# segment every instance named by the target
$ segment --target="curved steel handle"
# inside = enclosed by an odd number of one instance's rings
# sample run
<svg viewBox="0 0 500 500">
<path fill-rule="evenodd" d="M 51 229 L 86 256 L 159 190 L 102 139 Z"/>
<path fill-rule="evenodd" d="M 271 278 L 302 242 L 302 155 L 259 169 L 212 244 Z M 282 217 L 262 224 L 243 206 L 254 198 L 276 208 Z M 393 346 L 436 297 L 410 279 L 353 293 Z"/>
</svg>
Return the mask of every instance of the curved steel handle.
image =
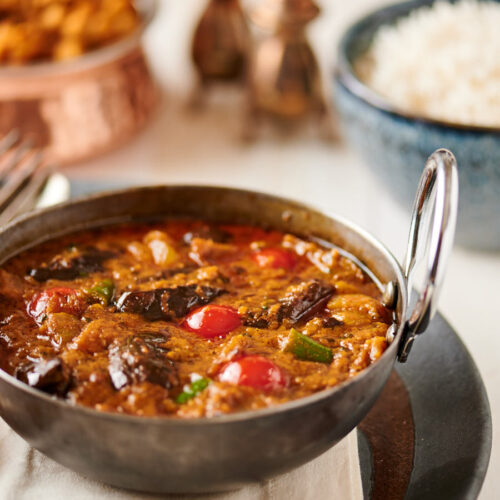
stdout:
<svg viewBox="0 0 500 500">
<path fill-rule="evenodd" d="M 398 360 L 402 362 L 406 361 L 415 337 L 426 329 L 435 312 L 447 261 L 453 245 L 458 205 L 458 176 L 456 160 L 453 154 L 445 149 L 439 149 L 432 154 L 427 161 L 419 184 L 414 205 L 404 270 L 408 285 L 408 297 L 411 293 L 411 283 L 412 273 L 418 258 L 418 252 L 423 240 L 425 244 L 424 259 L 427 254 L 427 262 L 423 287 L 413 310 L 406 322 L 401 341 L 399 345 Z M 431 216 L 430 223 L 422 241 L 422 235 L 424 224 Z"/>
</svg>

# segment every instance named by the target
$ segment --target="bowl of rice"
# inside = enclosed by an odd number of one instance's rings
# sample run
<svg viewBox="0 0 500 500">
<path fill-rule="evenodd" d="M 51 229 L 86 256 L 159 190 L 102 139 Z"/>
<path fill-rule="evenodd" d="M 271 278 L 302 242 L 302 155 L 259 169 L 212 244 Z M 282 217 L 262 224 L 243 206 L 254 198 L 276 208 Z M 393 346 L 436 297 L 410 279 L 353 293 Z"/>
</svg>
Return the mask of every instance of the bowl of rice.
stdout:
<svg viewBox="0 0 500 500">
<path fill-rule="evenodd" d="M 375 171 L 382 184 L 409 210 L 413 200 L 412 186 L 417 182 L 426 157 L 441 146 L 452 150 L 457 158 L 460 177 L 460 202 L 457 232 L 457 243 L 471 248 L 487 250 L 500 250 L 500 0 L 469 0 L 447 1 L 440 0 L 398 3 L 378 10 L 360 19 L 347 30 L 340 41 L 335 82 L 335 99 L 345 137 Z"/>
</svg>

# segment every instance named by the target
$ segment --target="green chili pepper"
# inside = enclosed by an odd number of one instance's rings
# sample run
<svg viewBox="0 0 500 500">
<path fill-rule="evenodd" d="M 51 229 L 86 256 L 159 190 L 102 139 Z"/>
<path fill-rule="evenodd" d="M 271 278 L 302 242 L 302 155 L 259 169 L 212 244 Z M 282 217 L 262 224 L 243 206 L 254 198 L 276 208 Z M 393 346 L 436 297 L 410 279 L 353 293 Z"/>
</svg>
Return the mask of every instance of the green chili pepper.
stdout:
<svg viewBox="0 0 500 500">
<path fill-rule="evenodd" d="M 285 351 L 294 354 L 296 358 L 306 361 L 312 361 L 324 363 L 331 363 L 333 359 L 333 353 L 331 349 L 317 342 L 293 328 L 292 327 L 284 348 Z"/>
<path fill-rule="evenodd" d="M 108 305 L 113 297 L 115 287 L 113 281 L 109 279 L 106 279 L 98 283 L 88 290 L 88 294 L 92 297 L 97 299 L 104 305 Z"/>
<path fill-rule="evenodd" d="M 206 389 L 211 382 L 211 380 L 205 377 L 201 377 L 196 380 L 192 381 L 191 384 L 184 386 L 184 391 L 177 396 L 176 401 L 179 404 L 183 404 L 196 396 L 205 389 Z"/>
</svg>

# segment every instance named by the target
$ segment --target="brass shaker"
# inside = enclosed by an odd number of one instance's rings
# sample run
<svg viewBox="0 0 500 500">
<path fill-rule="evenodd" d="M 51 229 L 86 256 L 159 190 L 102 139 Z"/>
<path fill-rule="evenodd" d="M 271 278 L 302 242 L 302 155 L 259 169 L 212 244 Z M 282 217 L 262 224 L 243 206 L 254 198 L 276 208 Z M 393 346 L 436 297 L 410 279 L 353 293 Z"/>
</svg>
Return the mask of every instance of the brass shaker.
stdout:
<svg viewBox="0 0 500 500">
<path fill-rule="evenodd" d="M 307 117 L 322 119 L 327 115 L 327 108 L 323 93 L 320 70 L 314 53 L 309 43 L 305 32 L 307 24 L 319 15 L 320 9 L 312 0 L 265 0 L 263 4 L 250 14 L 250 18 L 257 28 L 262 32 L 262 36 L 256 38 L 249 70 L 250 113 L 249 127 L 249 136 L 262 116 L 277 118 L 286 123 L 297 123 Z"/>
<path fill-rule="evenodd" d="M 245 77 L 249 47 L 249 31 L 239 0 L 210 0 L 196 28 L 192 44 L 192 58 L 198 74 L 201 86 L 205 87 L 212 82 L 241 80 Z"/>
</svg>

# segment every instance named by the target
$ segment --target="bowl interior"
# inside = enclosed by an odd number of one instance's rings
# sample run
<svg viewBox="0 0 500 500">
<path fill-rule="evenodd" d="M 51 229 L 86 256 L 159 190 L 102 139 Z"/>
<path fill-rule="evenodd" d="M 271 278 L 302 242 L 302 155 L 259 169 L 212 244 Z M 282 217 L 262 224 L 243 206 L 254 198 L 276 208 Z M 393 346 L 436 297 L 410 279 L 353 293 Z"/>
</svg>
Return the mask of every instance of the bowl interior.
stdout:
<svg viewBox="0 0 500 500">
<path fill-rule="evenodd" d="M 398 279 L 399 264 L 386 248 L 368 233 L 340 217 L 326 215 L 308 206 L 289 200 L 261 193 L 236 189 L 199 186 L 153 186 L 127 189 L 94 195 L 29 214 L 5 227 L 0 243 L 0 265 L 14 255 L 43 241 L 79 230 L 122 222 L 148 220 L 165 217 L 172 218 L 186 217 L 205 220 L 209 222 L 247 224 L 289 232 L 300 236 L 316 238 L 335 245 L 352 255 L 365 267 L 370 270 L 380 283 Z"/>
<path fill-rule="evenodd" d="M 394 341 L 381 358 L 395 357 L 395 349 L 399 342 L 406 313 L 407 297 L 406 282 L 400 267 L 393 255 L 377 240 L 368 233 L 347 221 L 334 216 L 328 216 L 310 207 L 285 199 L 260 193 L 229 188 L 194 186 L 153 186 L 126 189 L 90 196 L 28 214 L 12 222 L 0 232 L 0 265 L 19 253 L 44 241 L 76 231 L 124 222 L 151 220 L 159 218 L 189 218 L 202 219 L 209 222 L 247 224 L 290 232 L 299 236 L 316 238 L 336 245 L 353 256 L 364 267 L 371 271 L 372 277 L 382 285 L 392 280 L 398 284 L 398 297 L 395 313 L 399 327 Z M 267 410 L 275 412 L 284 410 L 288 407 L 299 406 L 316 399 L 322 399 L 345 384 L 341 384 L 328 390 Z M 367 376 L 376 363 L 358 375 L 356 379 Z M 241 418 L 240 414 L 228 416 L 231 420 Z M 266 409 L 250 413 L 267 413 Z"/>
</svg>

